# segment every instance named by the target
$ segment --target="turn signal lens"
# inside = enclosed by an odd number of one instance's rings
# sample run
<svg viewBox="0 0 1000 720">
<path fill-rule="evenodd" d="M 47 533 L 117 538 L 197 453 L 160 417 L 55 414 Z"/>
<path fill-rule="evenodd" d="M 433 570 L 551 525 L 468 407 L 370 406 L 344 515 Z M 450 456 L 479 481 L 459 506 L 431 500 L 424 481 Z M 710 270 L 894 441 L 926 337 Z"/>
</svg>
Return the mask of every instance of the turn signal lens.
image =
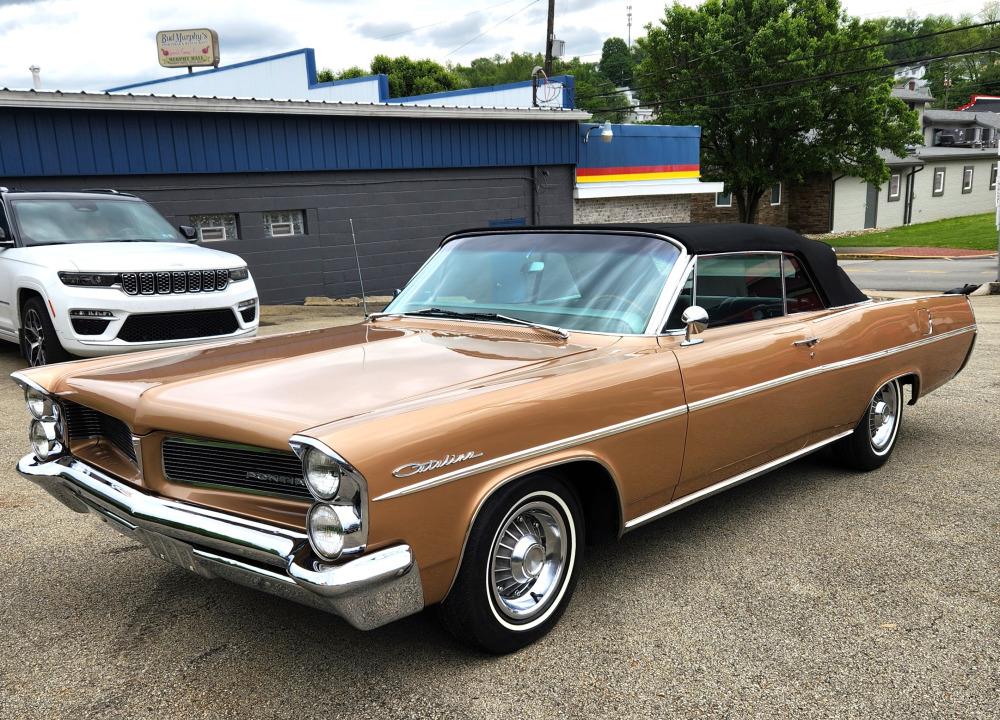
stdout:
<svg viewBox="0 0 1000 720">
<path fill-rule="evenodd" d="M 49 397 L 35 389 L 29 387 L 25 389 L 25 399 L 29 412 L 37 420 L 55 419 L 55 407 L 52 401 Z"/>
<path fill-rule="evenodd" d="M 320 451 L 311 448 L 306 453 L 304 465 L 304 479 L 310 492 L 319 500 L 331 500 L 335 498 L 340 488 L 342 476 L 342 468 L 336 461 Z"/>
<path fill-rule="evenodd" d="M 57 423 L 35 419 L 31 423 L 29 427 L 29 439 L 34 455 L 40 460 L 44 461 L 62 453 L 62 446 L 58 439 Z"/>
</svg>

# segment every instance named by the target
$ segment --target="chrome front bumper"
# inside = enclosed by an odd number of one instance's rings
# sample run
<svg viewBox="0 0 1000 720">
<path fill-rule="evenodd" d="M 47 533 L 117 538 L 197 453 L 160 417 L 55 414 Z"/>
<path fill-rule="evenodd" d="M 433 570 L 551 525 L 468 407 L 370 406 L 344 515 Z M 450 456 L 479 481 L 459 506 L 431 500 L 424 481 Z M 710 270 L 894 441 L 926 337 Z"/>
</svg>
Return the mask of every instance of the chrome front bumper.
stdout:
<svg viewBox="0 0 1000 720">
<path fill-rule="evenodd" d="M 77 513 L 93 512 L 124 534 L 147 546 L 156 556 L 204 577 L 224 579 L 336 614 L 358 629 L 369 630 L 423 609 L 422 586 L 410 547 L 398 545 L 376 551 L 338 565 L 317 562 L 313 557 L 305 533 L 247 519 L 179 501 L 162 498 L 126 484 L 70 456 L 42 463 L 29 453 L 18 462 L 17 470 Z"/>
</svg>

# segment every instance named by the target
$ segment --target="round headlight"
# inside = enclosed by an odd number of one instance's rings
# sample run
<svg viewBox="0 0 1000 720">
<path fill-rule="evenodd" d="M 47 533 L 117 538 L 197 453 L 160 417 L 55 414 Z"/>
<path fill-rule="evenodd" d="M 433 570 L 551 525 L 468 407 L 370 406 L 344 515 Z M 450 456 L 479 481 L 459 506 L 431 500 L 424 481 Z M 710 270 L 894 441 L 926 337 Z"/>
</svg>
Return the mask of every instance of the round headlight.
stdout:
<svg viewBox="0 0 1000 720">
<path fill-rule="evenodd" d="M 40 460 L 47 460 L 62 452 L 62 446 L 58 439 L 56 423 L 34 419 L 29 426 L 29 439 L 34 455 Z"/>
<path fill-rule="evenodd" d="M 324 559 L 333 560 L 340 556 L 344 546 L 344 528 L 336 509 L 332 506 L 324 504 L 317 504 L 310 511 L 308 521 L 309 540 L 315 552 Z"/>
<path fill-rule="evenodd" d="M 55 406 L 50 398 L 37 390 L 29 387 L 25 389 L 25 400 L 29 411 L 33 417 L 40 420 L 54 418 L 54 410 Z"/>
<path fill-rule="evenodd" d="M 318 500 L 330 500 L 335 498 L 340 488 L 342 473 L 341 465 L 319 450 L 311 448 L 306 453 L 304 465 L 304 478 L 309 490 Z"/>
</svg>

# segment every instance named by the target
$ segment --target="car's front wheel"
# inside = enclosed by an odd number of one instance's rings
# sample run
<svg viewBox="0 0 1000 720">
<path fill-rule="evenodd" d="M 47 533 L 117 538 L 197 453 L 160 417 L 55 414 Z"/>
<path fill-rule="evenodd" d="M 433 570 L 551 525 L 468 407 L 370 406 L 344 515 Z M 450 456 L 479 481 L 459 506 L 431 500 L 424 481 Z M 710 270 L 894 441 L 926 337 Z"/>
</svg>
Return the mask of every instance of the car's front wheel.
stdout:
<svg viewBox="0 0 1000 720">
<path fill-rule="evenodd" d="M 533 642 L 548 632 L 561 616 L 572 594 L 582 560 L 583 516 L 579 501 L 571 488 L 559 478 L 546 474 L 516 481 L 496 493 L 482 509 L 469 535 L 458 576 L 450 593 L 441 606 L 441 616 L 448 629 L 460 640 L 494 653 L 512 652 Z"/>
<path fill-rule="evenodd" d="M 23 356 L 30 366 L 34 367 L 69 360 L 70 356 L 62 347 L 42 299 L 38 297 L 30 297 L 24 303 L 21 310 L 21 348 Z"/>
<path fill-rule="evenodd" d="M 852 434 L 834 444 L 835 453 L 844 464 L 854 469 L 868 471 L 876 469 L 886 463 L 895 445 L 901 423 L 903 404 L 903 395 L 901 385 L 898 379 L 893 379 L 881 386 L 871 399 L 865 413 Z"/>
</svg>

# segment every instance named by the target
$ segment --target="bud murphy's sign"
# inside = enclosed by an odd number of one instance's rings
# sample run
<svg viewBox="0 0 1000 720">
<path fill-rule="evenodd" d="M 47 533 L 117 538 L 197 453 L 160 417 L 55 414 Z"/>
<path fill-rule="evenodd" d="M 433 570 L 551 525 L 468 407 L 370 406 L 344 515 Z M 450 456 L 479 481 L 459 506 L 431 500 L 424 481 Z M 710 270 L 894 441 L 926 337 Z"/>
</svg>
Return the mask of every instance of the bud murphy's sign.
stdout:
<svg viewBox="0 0 1000 720">
<path fill-rule="evenodd" d="M 158 58 L 161 66 L 170 68 L 185 67 L 218 66 L 219 62 L 219 46 L 218 35 L 214 30 L 204 28 L 198 29 L 159 31 L 156 36 Z"/>
</svg>

